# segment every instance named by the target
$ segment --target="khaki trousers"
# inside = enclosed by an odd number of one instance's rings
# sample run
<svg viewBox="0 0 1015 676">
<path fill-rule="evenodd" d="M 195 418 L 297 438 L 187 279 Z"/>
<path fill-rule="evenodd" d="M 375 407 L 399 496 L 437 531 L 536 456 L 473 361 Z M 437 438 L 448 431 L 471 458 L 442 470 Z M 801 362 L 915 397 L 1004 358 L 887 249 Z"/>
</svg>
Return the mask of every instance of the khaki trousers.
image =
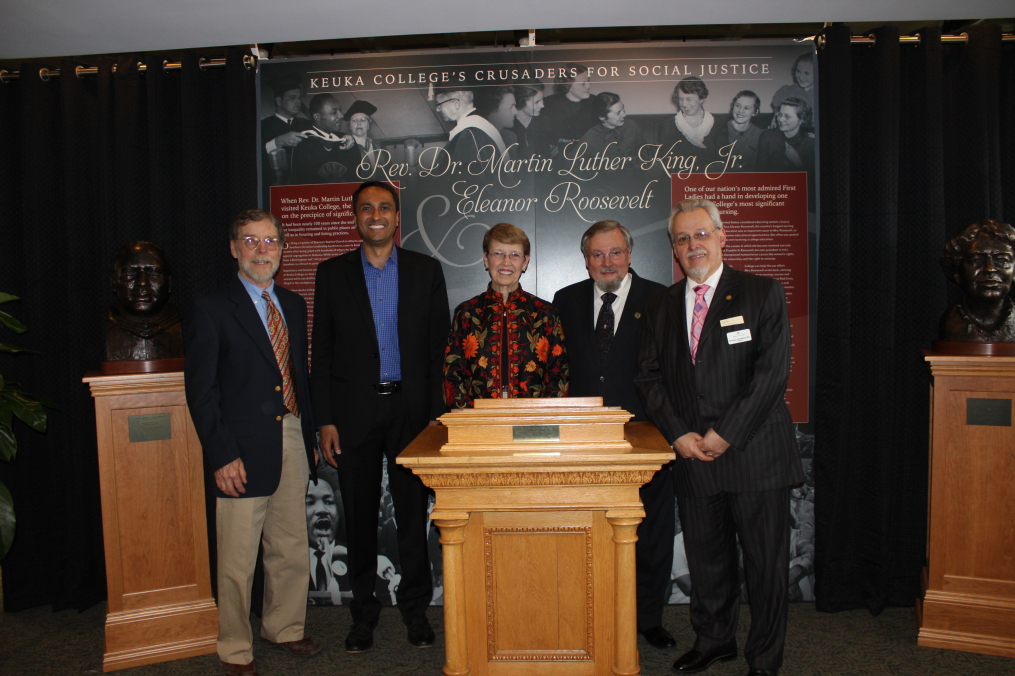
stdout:
<svg viewBox="0 0 1015 676">
<path fill-rule="evenodd" d="M 280 482 L 274 494 L 266 497 L 236 498 L 218 498 L 216 510 L 217 528 L 219 633 L 216 648 L 223 663 L 248 664 L 253 660 L 252 645 L 253 638 L 250 622 L 251 591 L 259 542 L 264 544 L 263 562 L 265 582 L 261 636 L 278 643 L 303 639 L 310 576 L 305 501 L 309 472 L 300 419 L 288 413 L 283 420 L 283 458 Z"/>
</svg>

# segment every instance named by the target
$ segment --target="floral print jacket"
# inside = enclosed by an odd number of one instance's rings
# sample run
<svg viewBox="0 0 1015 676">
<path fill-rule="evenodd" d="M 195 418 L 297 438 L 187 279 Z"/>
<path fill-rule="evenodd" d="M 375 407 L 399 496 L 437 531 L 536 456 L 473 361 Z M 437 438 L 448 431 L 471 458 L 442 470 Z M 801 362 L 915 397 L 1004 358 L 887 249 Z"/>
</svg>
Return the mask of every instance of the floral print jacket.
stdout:
<svg viewBox="0 0 1015 676">
<path fill-rule="evenodd" d="M 445 399 L 449 408 L 471 407 L 475 398 L 500 398 L 505 384 L 509 389 L 509 397 L 567 397 L 569 371 L 562 326 L 557 312 L 550 304 L 524 291 L 520 287 L 509 296 L 506 305 L 501 294 L 490 288 L 484 293 L 457 306 L 449 337 L 444 362 L 444 385 Z M 502 350 L 506 340 L 507 345 L 509 371 L 505 382 L 502 375 Z M 506 339 L 503 334 L 505 324 L 507 328 Z"/>
</svg>

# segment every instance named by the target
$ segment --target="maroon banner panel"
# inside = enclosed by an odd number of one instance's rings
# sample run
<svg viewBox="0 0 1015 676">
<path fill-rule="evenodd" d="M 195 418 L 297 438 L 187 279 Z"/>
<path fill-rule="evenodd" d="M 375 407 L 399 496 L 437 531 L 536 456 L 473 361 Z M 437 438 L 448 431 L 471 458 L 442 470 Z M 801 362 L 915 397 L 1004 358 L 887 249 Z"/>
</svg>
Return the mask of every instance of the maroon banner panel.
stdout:
<svg viewBox="0 0 1015 676">
<path fill-rule="evenodd" d="M 809 422 L 809 328 L 808 193 L 806 172 L 767 172 L 763 173 L 728 173 L 712 179 L 706 174 L 691 174 L 685 177 L 672 176 L 672 201 L 674 205 L 684 199 L 702 198 L 714 201 L 718 206 L 727 238 L 722 260 L 737 269 L 777 279 L 785 285 L 792 335 L 792 363 L 786 399 L 795 423 Z M 673 281 L 677 282 L 685 277 L 675 259 L 673 265 Z"/>
</svg>

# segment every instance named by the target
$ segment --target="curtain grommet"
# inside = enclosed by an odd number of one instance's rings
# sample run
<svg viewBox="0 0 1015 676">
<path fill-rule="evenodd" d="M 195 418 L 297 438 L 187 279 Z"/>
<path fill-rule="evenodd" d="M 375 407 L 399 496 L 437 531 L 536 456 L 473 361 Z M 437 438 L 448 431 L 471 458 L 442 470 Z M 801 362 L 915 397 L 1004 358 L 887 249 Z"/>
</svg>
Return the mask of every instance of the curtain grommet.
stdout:
<svg viewBox="0 0 1015 676">
<path fill-rule="evenodd" d="M 198 65 L 200 70 L 204 71 L 208 65 L 208 62 L 206 58 L 202 57 L 200 57 L 198 61 Z"/>
<path fill-rule="evenodd" d="M 9 83 L 7 82 L 9 81 L 5 78 L 10 74 L 8 70 L 4 69 L 0 69 L 0 83 L 5 84 Z"/>
<path fill-rule="evenodd" d="M 248 54 L 243 56 L 243 62 L 244 66 L 247 70 L 256 69 L 257 63 L 257 59 L 253 56 Z"/>
<path fill-rule="evenodd" d="M 40 78 L 43 82 L 50 82 L 51 73 L 49 69 L 45 68 L 40 68 L 38 73 Z"/>
</svg>

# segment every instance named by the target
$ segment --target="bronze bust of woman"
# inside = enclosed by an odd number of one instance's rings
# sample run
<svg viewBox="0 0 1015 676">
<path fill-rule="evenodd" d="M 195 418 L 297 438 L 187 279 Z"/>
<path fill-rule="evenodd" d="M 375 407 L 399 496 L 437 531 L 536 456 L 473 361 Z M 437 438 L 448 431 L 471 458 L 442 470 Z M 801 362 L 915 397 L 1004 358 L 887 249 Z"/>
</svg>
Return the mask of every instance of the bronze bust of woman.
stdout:
<svg viewBox="0 0 1015 676">
<path fill-rule="evenodd" d="M 992 343 L 997 342 L 1015 342 L 1015 309 L 1010 295 L 1015 257 L 1015 229 L 1009 224 L 988 219 L 970 225 L 948 243 L 940 260 L 941 265 L 948 277 L 960 285 L 964 292 L 962 299 L 948 310 L 942 318 L 940 326 L 941 339 L 947 341 Z"/>
<path fill-rule="evenodd" d="M 182 330 L 178 310 L 167 302 L 172 286 L 171 270 L 165 252 L 153 242 L 135 241 L 124 245 L 115 253 L 111 285 L 117 299 L 108 312 L 106 334 L 106 361 L 133 361 L 184 357 Z"/>
</svg>

